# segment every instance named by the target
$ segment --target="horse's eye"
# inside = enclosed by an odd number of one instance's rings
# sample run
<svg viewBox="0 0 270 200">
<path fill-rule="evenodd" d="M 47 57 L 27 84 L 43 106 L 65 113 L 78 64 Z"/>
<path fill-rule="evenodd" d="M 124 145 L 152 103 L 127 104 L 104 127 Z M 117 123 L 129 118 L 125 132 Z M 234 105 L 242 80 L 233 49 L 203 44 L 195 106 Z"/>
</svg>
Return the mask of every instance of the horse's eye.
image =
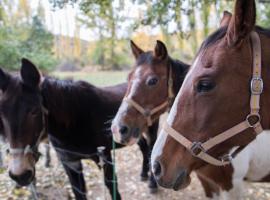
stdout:
<svg viewBox="0 0 270 200">
<path fill-rule="evenodd" d="M 156 77 L 152 77 L 146 81 L 146 84 L 149 86 L 153 86 L 157 85 L 158 81 L 158 78 Z"/>
<path fill-rule="evenodd" d="M 200 80 L 197 86 L 197 92 L 208 92 L 213 89 L 214 89 L 215 85 L 216 84 L 212 81 L 210 80 Z"/>
</svg>

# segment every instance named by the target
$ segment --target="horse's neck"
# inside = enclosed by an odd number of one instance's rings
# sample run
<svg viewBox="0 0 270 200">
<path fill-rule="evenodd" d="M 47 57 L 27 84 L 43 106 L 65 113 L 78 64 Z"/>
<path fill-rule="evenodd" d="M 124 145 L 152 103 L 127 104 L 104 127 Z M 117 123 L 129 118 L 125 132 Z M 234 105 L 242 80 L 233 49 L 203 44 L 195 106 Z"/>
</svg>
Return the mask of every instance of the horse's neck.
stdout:
<svg viewBox="0 0 270 200">
<path fill-rule="evenodd" d="M 46 78 L 42 84 L 42 93 L 44 105 L 48 110 L 50 116 L 58 120 L 64 120 L 69 121 L 72 117 L 79 116 L 83 112 L 89 110 L 89 106 L 90 108 L 91 104 L 94 110 L 97 105 L 92 105 L 99 100 L 97 100 L 98 96 L 95 90 L 96 88 L 88 83 L 82 82 L 75 82 L 68 80 L 58 80 L 51 78 Z"/>
<path fill-rule="evenodd" d="M 171 59 L 171 68 L 172 72 L 173 86 L 174 95 L 176 96 L 180 89 L 182 85 L 184 79 L 189 68 L 189 65 L 184 63 L 180 61 Z"/>
<path fill-rule="evenodd" d="M 262 54 L 262 77 L 264 85 L 263 94 L 262 92 L 260 103 L 260 109 L 262 124 L 263 128 L 268 130 L 269 128 L 270 130 L 270 112 L 269 114 L 270 106 L 270 59 L 270 47 L 269 49 L 270 43 L 270 32 L 267 30 L 263 31 L 258 31 L 261 35 L 260 40 L 261 38 Z"/>
</svg>

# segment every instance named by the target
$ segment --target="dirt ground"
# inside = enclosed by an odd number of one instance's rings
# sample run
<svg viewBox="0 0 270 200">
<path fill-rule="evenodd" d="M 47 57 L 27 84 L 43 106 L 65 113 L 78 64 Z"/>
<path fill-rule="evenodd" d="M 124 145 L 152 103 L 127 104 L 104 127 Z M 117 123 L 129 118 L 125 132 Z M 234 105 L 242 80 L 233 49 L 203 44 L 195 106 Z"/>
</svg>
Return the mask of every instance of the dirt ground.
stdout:
<svg viewBox="0 0 270 200">
<path fill-rule="evenodd" d="M 123 200 L 197 200 L 206 199 L 201 186 L 196 177 L 193 174 L 192 184 L 184 190 L 175 192 L 176 191 L 167 190 L 159 188 L 158 193 L 154 195 L 150 194 L 147 186 L 147 182 L 141 182 L 139 177 L 142 160 L 141 153 L 136 145 L 131 147 L 126 147 L 116 151 L 116 165 L 120 192 Z M 37 171 L 37 192 L 40 200 L 61 200 L 74 199 L 66 176 L 61 165 L 58 161 L 53 150 L 51 150 L 53 157 L 52 166 L 48 168 L 43 167 L 44 159 L 43 156 L 38 164 Z M 103 182 L 102 173 L 92 161 L 84 161 L 84 168 L 88 191 L 88 196 L 90 200 L 99 200 L 110 199 L 109 193 L 107 191 L 104 187 Z M 29 188 L 15 189 L 15 185 L 9 178 L 6 171 L 2 170 L 0 177 L 0 200 L 25 200 L 34 199 Z M 268 200 L 270 199 L 270 184 L 253 184 L 247 183 L 245 190 L 245 199 Z"/>
</svg>

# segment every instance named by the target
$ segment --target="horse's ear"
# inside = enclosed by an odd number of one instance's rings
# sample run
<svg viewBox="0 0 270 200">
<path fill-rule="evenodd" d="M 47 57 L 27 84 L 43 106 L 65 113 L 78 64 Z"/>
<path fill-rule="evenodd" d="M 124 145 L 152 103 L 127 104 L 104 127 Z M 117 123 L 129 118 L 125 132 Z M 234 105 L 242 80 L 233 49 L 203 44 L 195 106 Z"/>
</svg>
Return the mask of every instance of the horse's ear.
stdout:
<svg viewBox="0 0 270 200">
<path fill-rule="evenodd" d="M 228 26 L 232 17 L 232 14 L 230 12 L 226 11 L 224 11 L 223 14 L 223 16 L 220 22 L 220 27 L 223 27 Z"/>
<path fill-rule="evenodd" d="M 131 39 L 130 44 L 132 51 L 133 54 L 136 59 L 143 53 L 145 52 L 141 49 L 140 49 Z"/>
<path fill-rule="evenodd" d="M 255 27 L 256 19 L 256 9 L 255 0 L 236 0 L 235 8 L 234 9 L 234 13 L 232 17 L 232 19 L 229 24 L 229 27 L 227 31 L 227 38 L 229 46 L 235 45 L 237 44 L 247 37 L 254 28 Z"/>
<path fill-rule="evenodd" d="M 168 56 L 167 48 L 166 47 L 164 43 L 158 40 L 157 41 L 154 52 L 154 56 L 159 59 L 163 60 L 167 58 Z"/>
<path fill-rule="evenodd" d="M 5 91 L 7 89 L 10 79 L 10 75 L 7 73 L 1 68 L 0 69 L 0 90 Z"/>
<path fill-rule="evenodd" d="M 34 64 L 30 61 L 27 59 L 23 58 L 21 61 L 22 66 L 21 67 L 21 71 L 20 71 L 23 82 L 26 85 L 33 88 L 37 88 L 39 86 L 41 78 L 41 76 L 38 70 Z"/>
</svg>

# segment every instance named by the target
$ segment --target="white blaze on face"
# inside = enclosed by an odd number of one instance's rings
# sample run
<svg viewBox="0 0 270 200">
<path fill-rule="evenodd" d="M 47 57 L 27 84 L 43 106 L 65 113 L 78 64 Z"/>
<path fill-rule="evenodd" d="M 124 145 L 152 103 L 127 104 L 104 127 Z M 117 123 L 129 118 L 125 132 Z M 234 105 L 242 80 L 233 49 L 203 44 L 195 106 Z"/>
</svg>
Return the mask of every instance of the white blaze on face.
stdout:
<svg viewBox="0 0 270 200">
<path fill-rule="evenodd" d="M 123 117 L 125 116 L 127 111 L 129 107 L 129 105 L 127 102 L 123 101 L 122 102 L 114 119 L 113 119 L 111 128 L 113 133 L 113 136 L 116 142 L 120 142 L 121 140 L 121 136 L 119 132 L 119 128 L 122 122 Z M 138 66 L 134 73 L 134 77 L 135 77 L 132 81 L 132 83 L 129 94 L 128 94 L 127 98 L 132 98 L 137 90 L 138 90 L 140 82 L 141 82 L 140 76 L 142 68 L 143 67 Z"/>
<path fill-rule="evenodd" d="M 10 155 L 8 164 L 8 168 L 10 172 L 14 175 L 19 175 L 23 174 L 26 170 L 33 170 L 32 163 L 31 164 L 29 160 L 26 155 L 20 154 L 13 154 L 15 155 Z M 3 116 L 2 115 L 2 120 L 5 130 L 6 134 L 10 136 L 12 133 L 10 125 L 7 119 Z M 15 148 L 17 147 L 12 147 Z"/>
<path fill-rule="evenodd" d="M 21 154 L 17 154 L 11 155 L 9 156 L 8 169 L 8 170 L 11 174 L 19 176 L 26 172 L 27 171 L 34 171 L 34 164 L 35 164 L 33 160 L 31 159 L 26 155 L 19 153 Z"/>
<path fill-rule="evenodd" d="M 180 97 L 182 93 L 182 87 L 183 89 L 186 82 L 194 70 L 198 62 L 200 57 L 198 56 L 195 61 L 191 67 L 191 68 L 186 76 L 181 88 L 176 97 L 172 107 L 168 116 L 167 121 L 169 125 L 172 125 L 176 116 L 177 112 L 177 108 Z M 151 158 L 151 166 L 153 166 L 154 162 L 163 152 L 164 146 L 166 142 L 168 134 L 162 129 L 159 134 L 152 151 Z"/>
</svg>

